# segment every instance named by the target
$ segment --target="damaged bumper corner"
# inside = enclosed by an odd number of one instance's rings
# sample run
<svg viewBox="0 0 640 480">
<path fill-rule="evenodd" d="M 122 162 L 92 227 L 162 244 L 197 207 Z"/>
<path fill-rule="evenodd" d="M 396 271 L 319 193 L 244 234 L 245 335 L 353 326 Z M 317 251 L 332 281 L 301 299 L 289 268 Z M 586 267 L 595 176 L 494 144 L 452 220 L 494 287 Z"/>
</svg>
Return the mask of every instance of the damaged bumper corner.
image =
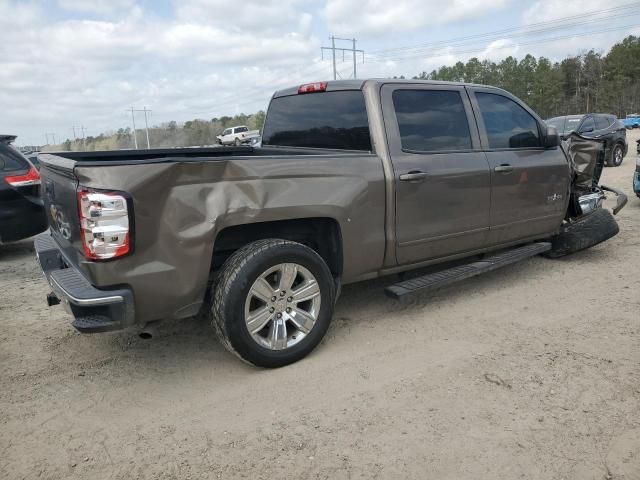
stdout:
<svg viewBox="0 0 640 480">
<path fill-rule="evenodd" d="M 620 190 L 613 187 L 609 187 L 604 185 L 599 185 L 602 190 L 611 192 L 615 194 L 617 202 L 616 201 L 616 206 L 612 209 L 612 213 L 615 215 L 627 204 L 628 198 L 626 194 Z"/>
</svg>

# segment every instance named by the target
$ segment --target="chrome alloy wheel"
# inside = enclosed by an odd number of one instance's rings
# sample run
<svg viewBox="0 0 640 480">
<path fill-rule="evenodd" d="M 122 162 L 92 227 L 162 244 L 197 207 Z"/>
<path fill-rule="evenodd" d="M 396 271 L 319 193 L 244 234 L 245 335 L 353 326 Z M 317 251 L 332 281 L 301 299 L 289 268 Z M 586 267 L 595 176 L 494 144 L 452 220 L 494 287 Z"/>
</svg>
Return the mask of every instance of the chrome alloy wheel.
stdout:
<svg viewBox="0 0 640 480">
<path fill-rule="evenodd" d="M 313 328 L 318 318 L 321 302 L 321 295 L 320 288 L 316 279 L 310 271 L 301 265 L 293 263 L 283 263 L 271 267 L 259 276 L 253 284 L 250 289 L 245 302 L 245 320 L 248 331 L 252 337 L 259 345 L 272 350 L 281 350 L 294 346 L 309 334 Z"/>
</svg>

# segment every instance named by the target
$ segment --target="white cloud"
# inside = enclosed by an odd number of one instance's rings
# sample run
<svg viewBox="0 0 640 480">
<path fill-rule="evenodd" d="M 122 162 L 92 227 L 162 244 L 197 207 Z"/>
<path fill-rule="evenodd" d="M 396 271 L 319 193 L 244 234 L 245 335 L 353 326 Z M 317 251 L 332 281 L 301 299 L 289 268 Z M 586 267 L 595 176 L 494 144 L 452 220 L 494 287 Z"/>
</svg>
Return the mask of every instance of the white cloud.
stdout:
<svg viewBox="0 0 640 480">
<path fill-rule="evenodd" d="M 94 134 L 128 124 L 125 109 L 131 105 L 148 105 L 154 109 L 153 121 L 185 120 L 198 116 L 208 118 L 242 110 L 249 112 L 265 107 L 273 89 L 284 87 L 295 79 L 303 82 L 313 71 L 328 70 L 328 65 L 316 65 L 313 59 L 319 55 L 319 41 L 310 34 L 311 15 L 302 11 L 294 12 L 291 2 L 283 4 L 282 17 L 285 21 L 281 30 L 238 28 L 237 22 L 203 22 L 201 17 L 189 23 L 184 16 L 161 18 L 146 15 L 136 5 L 111 21 L 106 14 L 94 20 L 63 19 L 50 21 L 49 12 L 32 3 L 0 1 L 0 10 L 14 13 L 10 22 L 6 16 L 0 17 L 0 103 L 0 131 L 20 133 L 20 140 L 35 143 L 42 141 L 41 131 L 56 132 L 58 138 L 71 136 L 70 126 L 82 123 Z M 276 24 L 278 6 L 272 2 L 267 9 L 258 9 L 258 13 Z M 242 9 L 252 6 L 250 1 L 242 4 Z M 65 4 L 71 9 L 73 1 Z"/>
<path fill-rule="evenodd" d="M 251 31 L 255 32 L 270 31 L 277 31 L 284 34 L 294 31 L 308 34 L 313 16 L 305 11 L 309 4 L 301 0 L 244 0 L 239 3 L 234 3 L 227 0 L 175 0 L 176 15 L 179 22 L 187 24 L 201 23 L 209 26 L 220 27 L 234 31 Z"/>
<path fill-rule="evenodd" d="M 538 0 L 530 5 L 522 14 L 522 21 L 523 25 L 528 25 L 534 23 L 546 22 L 581 14 L 587 12 L 596 12 L 605 8 L 601 0 Z M 612 7 L 612 4 L 607 7 Z"/>
<path fill-rule="evenodd" d="M 135 5 L 134 0 L 58 0 L 58 5 L 62 8 L 69 11 L 90 13 L 97 14 L 108 14 L 125 12 L 133 9 Z"/>
<path fill-rule="evenodd" d="M 476 56 L 481 60 L 485 60 L 485 59 L 493 61 L 500 60 L 509 56 L 517 56 L 520 50 L 520 48 L 517 43 L 510 39 L 499 39 L 492 42 L 480 53 Z"/>
<path fill-rule="evenodd" d="M 331 31 L 337 34 L 368 33 L 380 33 L 385 34 L 410 31 L 433 25 L 441 25 L 487 13 L 508 4 L 508 0 L 452 0 L 444 2 L 439 0 L 328 0 L 325 7 L 324 12 Z"/>
</svg>

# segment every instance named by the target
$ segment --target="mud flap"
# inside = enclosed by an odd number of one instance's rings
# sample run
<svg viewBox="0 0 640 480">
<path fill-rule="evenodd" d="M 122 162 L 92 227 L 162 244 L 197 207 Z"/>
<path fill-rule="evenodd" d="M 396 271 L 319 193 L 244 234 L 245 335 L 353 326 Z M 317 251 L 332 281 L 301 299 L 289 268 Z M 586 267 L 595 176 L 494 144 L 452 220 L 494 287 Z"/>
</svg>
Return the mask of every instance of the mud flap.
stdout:
<svg viewBox="0 0 640 480">
<path fill-rule="evenodd" d="M 557 258 L 589 248 L 605 241 L 613 237 L 620 231 L 617 222 L 610 211 L 600 208 L 592 213 L 579 218 L 562 226 L 560 233 L 552 238 L 552 249 L 543 255 L 549 258 Z"/>
</svg>

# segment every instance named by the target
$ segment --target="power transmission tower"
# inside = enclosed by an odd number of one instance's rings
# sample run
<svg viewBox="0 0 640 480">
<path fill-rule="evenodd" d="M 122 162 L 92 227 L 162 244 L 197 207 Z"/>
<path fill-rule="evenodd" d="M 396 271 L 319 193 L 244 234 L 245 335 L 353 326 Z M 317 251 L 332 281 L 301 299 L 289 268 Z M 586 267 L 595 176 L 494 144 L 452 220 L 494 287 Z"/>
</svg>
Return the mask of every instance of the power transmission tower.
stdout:
<svg viewBox="0 0 640 480">
<path fill-rule="evenodd" d="M 50 144 L 49 139 L 49 135 L 53 136 L 52 137 L 53 142 L 54 146 L 56 144 L 55 137 L 55 133 L 52 133 L 48 132 L 50 133 L 45 133 L 46 143 L 48 145 Z"/>
<path fill-rule="evenodd" d="M 79 128 L 81 129 L 82 138 L 83 150 L 86 150 L 85 132 L 85 128 L 82 124 Z"/>
<path fill-rule="evenodd" d="M 133 131 L 133 135 L 134 139 L 135 149 L 138 149 L 138 145 L 137 140 L 135 122 L 135 112 L 144 112 L 145 122 L 145 127 L 147 144 L 147 148 L 150 149 L 150 143 L 148 125 L 147 112 L 151 113 L 153 111 L 145 107 L 142 109 L 136 109 L 133 107 L 130 109 L 132 117 Z"/>
<path fill-rule="evenodd" d="M 145 105 L 145 107 L 143 107 L 143 109 L 145 121 L 146 138 L 147 142 L 147 148 L 150 149 L 150 145 L 149 134 L 147 116 L 147 111 L 151 112 L 151 110 L 147 110 Z"/>
<path fill-rule="evenodd" d="M 74 137 L 74 141 L 78 140 L 77 139 L 77 136 L 76 129 L 78 129 L 81 131 L 82 145 L 83 150 L 86 150 L 86 146 L 85 133 L 86 128 L 82 125 L 80 126 L 72 126 L 72 129 Z"/>
<path fill-rule="evenodd" d="M 364 50 L 356 49 L 356 38 L 349 39 L 332 36 L 330 38 L 332 45 L 331 47 L 321 47 L 321 56 L 324 61 L 324 50 L 331 50 L 332 54 L 333 74 L 334 81 L 338 77 L 336 66 L 336 51 L 341 51 L 343 56 L 343 62 L 344 60 L 345 52 L 351 52 L 353 60 L 353 79 L 357 78 L 357 54 L 362 53 L 362 61 L 364 64 Z M 335 47 L 335 40 L 350 42 L 352 43 L 352 48 Z"/>
<path fill-rule="evenodd" d="M 134 111 L 135 111 L 133 107 L 131 107 L 130 112 L 131 110 L 133 129 L 133 136 L 135 148 L 137 150 L 138 148 L 136 131 L 135 122 L 135 118 Z"/>
</svg>

